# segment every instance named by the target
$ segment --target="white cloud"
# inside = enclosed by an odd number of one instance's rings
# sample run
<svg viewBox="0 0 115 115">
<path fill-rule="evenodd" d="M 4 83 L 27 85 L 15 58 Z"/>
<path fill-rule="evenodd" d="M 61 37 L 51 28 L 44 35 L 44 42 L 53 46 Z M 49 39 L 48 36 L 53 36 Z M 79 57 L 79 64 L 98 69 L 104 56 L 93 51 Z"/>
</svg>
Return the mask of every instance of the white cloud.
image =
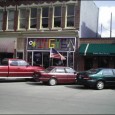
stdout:
<svg viewBox="0 0 115 115">
<path fill-rule="evenodd" d="M 110 28 L 111 16 L 111 12 L 112 14 L 112 37 L 115 37 L 115 14 L 114 10 L 115 12 L 115 7 L 100 7 L 99 11 L 100 9 L 99 14 L 99 33 L 101 33 L 101 36 L 104 37 L 110 37 Z M 102 25 L 102 34 L 101 31 L 101 23 Z"/>
</svg>

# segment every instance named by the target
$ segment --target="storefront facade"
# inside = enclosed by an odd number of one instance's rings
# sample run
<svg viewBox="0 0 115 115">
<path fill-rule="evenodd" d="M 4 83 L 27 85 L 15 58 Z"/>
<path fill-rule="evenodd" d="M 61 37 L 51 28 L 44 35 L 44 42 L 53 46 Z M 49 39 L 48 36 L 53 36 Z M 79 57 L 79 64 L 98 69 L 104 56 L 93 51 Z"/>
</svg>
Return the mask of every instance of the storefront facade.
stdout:
<svg viewBox="0 0 115 115">
<path fill-rule="evenodd" d="M 88 2 L 76 0 L 44 0 L 46 1 L 40 0 L 23 1 L 19 0 L 6 0 L 4 1 L 0 1 L 0 40 L 2 41 L 0 45 L 0 53 L 4 53 L 1 58 L 19 58 L 24 59 L 30 63 L 32 65 L 43 65 L 45 68 L 52 65 L 59 65 L 59 60 L 49 58 L 50 52 L 50 48 L 52 47 L 56 49 L 61 54 L 66 57 L 66 60 L 62 61 L 63 65 L 73 67 L 76 71 L 78 68 L 78 55 L 76 54 L 76 50 L 78 50 L 78 38 L 82 36 L 91 37 L 97 37 L 98 15 L 98 9 L 94 3 L 93 1 Z M 2 50 L 2 45 L 5 40 L 6 42 L 4 50 Z M 83 13 L 87 11 L 89 13 Z M 91 15 L 91 14 L 96 14 L 92 16 Z M 87 28 L 86 25 L 89 25 Z M 12 44 L 9 43 L 12 42 Z M 95 25 L 94 23 L 95 20 Z"/>
<path fill-rule="evenodd" d="M 27 49 L 26 47 L 27 54 L 27 58 L 28 62 L 32 65 L 42 65 L 46 68 L 50 66 L 54 66 L 59 65 L 69 66 L 73 68 L 74 68 L 74 56 L 76 44 L 76 38 L 74 37 L 35 37 L 37 38 L 33 37 L 29 37 L 28 39 L 27 37 Z M 50 56 L 50 48 L 54 48 L 66 58 L 67 59 L 62 61 L 59 59 L 51 59 Z"/>
<path fill-rule="evenodd" d="M 87 70 L 93 68 L 115 68 L 115 41 L 113 38 L 109 39 L 111 38 L 106 38 L 90 39 L 84 39 L 84 38 L 80 40 L 81 42 L 79 49 L 79 69 L 80 71 L 85 70 Z"/>
</svg>

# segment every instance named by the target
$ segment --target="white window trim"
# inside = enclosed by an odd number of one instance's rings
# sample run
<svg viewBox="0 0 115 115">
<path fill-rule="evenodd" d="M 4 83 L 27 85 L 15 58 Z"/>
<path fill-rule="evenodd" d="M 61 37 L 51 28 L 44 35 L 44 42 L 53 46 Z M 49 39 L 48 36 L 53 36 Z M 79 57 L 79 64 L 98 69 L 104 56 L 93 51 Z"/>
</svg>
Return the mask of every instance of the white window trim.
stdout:
<svg viewBox="0 0 115 115">
<path fill-rule="evenodd" d="M 55 29 L 53 30 L 57 29 L 61 29 L 63 27 L 54 27 L 54 21 L 55 15 L 54 17 L 55 9 L 56 6 L 54 6 L 53 9 L 53 18 L 52 25 L 52 29 Z M 61 16 L 56 16 L 57 18 L 60 17 L 61 19 L 61 24 L 62 22 L 62 6 L 61 5 L 57 5 L 61 7 Z"/>
<path fill-rule="evenodd" d="M 67 17 L 68 19 L 67 13 L 68 5 L 76 5 L 74 4 L 66 4 L 66 8 L 65 19 L 65 29 L 75 29 L 74 25 L 73 27 L 68 27 L 67 24 Z M 74 17 L 75 19 L 75 9 L 74 11 Z M 73 16 L 73 15 L 72 14 L 72 16 Z M 74 20 L 74 21 L 75 21 L 76 20 Z"/>
<path fill-rule="evenodd" d="M 26 9 L 27 11 L 27 8 L 25 7 L 20 7 L 18 10 L 19 14 L 18 12 L 18 23 L 17 27 L 18 25 L 17 30 L 20 31 L 21 30 L 26 31 L 26 28 L 20 28 L 20 9 Z"/>
<path fill-rule="evenodd" d="M 14 10 L 14 16 L 15 14 L 15 10 L 17 9 L 11 8 L 9 9 L 7 9 L 7 20 L 6 31 L 14 31 L 14 27 L 13 29 L 8 29 L 8 25 L 9 21 L 8 23 L 9 19 L 8 21 L 9 10 Z M 16 19 L 13 19 L 13 24 L 15 20 Z"/>
<path fill-rule="evenodd" d="M 36 8 L 37 9 L 37 13 L 38 13 L 38 8 L 36 7 L 31 7 L 29 10 L 29 22 L 28 29 L 31 30 L 37 30 L 37 26 L 36 28 L 30 28 L 31 16 L 31 8 Z M 38 17 L 37 16 L 36 14 L 36 18 L 32 18 L 35 19 L 37 20 Z"/>
<path fill-rule="evenodd" d="M 2 20 L 0 20 L 1 23 L 2 21 L 2 25 L 0 26 L 2 27 L 3 23 L 3 14 L 2 16 Z M 1 9 L 0 10 L 2 10 L 2 11 L 4 15 L 4 9 Z M 0 29 L 0 31 L 3 31 L 2 28 Z"/>
<path fill-rule="evenodd" d="M 49 17 L 42 17 L 42 11 L 43 11 L 43 8 L 45 8 L 45 7 L 43 7 L 41 8 L 41 16 L 40 16 L 40 30 L 49 30 L 49 27 L 45 28 L 42 27 L 42 20 L 43 18 L 48 18 L 49 21 Z M 49 8 L 49 6 L 46 7 Z M 48 14 L 49 14 L 49 11 L 48 11 Z M 49 9 L 48 9 L 49 10 Z"/>
</svg>

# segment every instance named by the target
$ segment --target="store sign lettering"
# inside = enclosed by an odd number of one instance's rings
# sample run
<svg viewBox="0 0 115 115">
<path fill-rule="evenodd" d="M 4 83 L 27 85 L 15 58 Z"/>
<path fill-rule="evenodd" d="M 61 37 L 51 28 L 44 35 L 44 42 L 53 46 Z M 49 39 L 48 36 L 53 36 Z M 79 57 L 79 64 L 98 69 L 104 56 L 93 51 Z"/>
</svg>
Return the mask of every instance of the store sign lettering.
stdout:
<svg viewBox="0 0 115 115">
<path fill-rule="evenodd" d="M 70 40 L 72 40 L 72 41 L 75 45 L 75 38 L 69 38 L 71 39 L 65 38 L 28 38 L 28 44 L 27 49 L 30 50 L 39 50 L 37 49 L 42 50 L 43 49 L 44 50 L 48 50 L 50 48 L 55 48 L 61 50 L 67 50 L 67 46 Z"/>
</svg>

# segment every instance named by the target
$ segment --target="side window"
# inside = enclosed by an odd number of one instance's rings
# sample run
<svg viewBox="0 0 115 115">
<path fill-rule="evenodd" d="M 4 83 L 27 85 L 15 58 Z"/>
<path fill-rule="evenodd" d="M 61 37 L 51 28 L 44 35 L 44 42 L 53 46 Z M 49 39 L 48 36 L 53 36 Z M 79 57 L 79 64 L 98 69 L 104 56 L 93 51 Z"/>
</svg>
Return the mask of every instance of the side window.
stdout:
<svg viewBox="0 0 115 115">
<path fill-rule="evenodd" d="M 113 75 L 113 73 L 111 69 L 107 69 L 103 70 L 103 75 Z"/>
<path fill-rule="evenodd" d="M 115 74 L 115 69 L 113 69 L 113 73 Z"/>
<path fill-rule="evenodd" d="M 18 66 L 18 62 L 16 61 L 11 61 L 10 64 L 10 66 Z"/>
<path fill-rule="evenodd" d="M 56 71 L 56 73 L 65 73 L 65 72 L 64 68 L 57 68 Z"/>
<path fill-rule="evenodd" d="M 8 66 L 8 61 L 3 61 L 2 60 L 1 65 Z"/>
<path fill-rule="evenodd" d="M 74 73 L 76 71 L 71 68 L 65 68 L 67 73 Z"/>
<path fill-rule="evenodd" d="M 21 66 L 27 66 L 28 64 L 28 63 L 22 60 L 20 60 L 19 62 L 18 60 L 18 65 Z"/>
</svg>

